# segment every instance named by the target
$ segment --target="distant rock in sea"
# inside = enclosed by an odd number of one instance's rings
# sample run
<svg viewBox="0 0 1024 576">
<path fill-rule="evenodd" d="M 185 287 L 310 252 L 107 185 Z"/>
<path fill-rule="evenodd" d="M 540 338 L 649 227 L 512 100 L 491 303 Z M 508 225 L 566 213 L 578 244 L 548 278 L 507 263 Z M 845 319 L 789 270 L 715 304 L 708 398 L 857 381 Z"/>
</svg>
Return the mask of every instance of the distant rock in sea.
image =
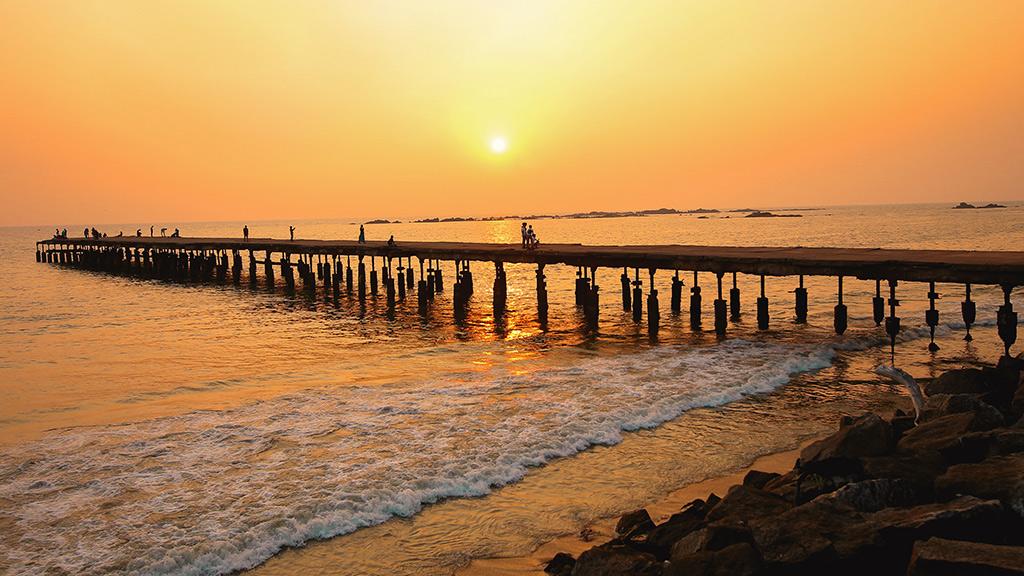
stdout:
<svg viewBox="0 0 1024 576">
<path fill-rule="evenodd" d="M 1002 208 L 1006 208 L 1006 206 L 1004 205 L 994 203 L 990 203 L 980 207 L 966 202 L 962 202 L 952 208 L 955 209 L 979 209 Z"/>
<path fill-rule="evenodd" d="M 376 220 L 371 220 L 364 223 L 368 225 L 371 224 L 385 224 L 400 223 L 400 221 L 391 221 L 384 219 L 374 219 Z"/>
<path fill-rule="evenodd" d="M 803 217 L 799 214 L 775 214 L 771 212 L 763 211 L 752 211 L 743 218 L 786 218 Z"/>
</svg>

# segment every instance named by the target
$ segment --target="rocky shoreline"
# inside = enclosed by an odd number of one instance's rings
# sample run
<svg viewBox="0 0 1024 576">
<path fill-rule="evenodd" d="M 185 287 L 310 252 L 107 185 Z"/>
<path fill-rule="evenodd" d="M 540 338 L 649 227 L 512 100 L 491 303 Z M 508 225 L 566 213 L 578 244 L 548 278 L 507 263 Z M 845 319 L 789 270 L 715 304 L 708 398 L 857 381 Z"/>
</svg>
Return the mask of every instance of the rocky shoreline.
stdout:
<svg viewBox="0 0 1024 576">
<path fill-rule="evenodd" d="M 661 524 L 654 524 L 646 508 L 625 514 L 616 525 L 616 538 L 574 556 L 559 552 L 546 564 L 546 573 L 561 576 L 651 575 L 656 576 L 795 574 L 908 574 L 916 576 L 956 574 L 1024 574 L 1024 387 L 1020 383 L 1024 361 L 1004 357 L 996 367 L 951 370 L 921 385 L 928 396 L 921 417 L 898 410 L 888 418 L 871 413 L 842 419 L 838 432 L 804 447 L 793 469 L 783 474 L 753 470 L 721 496 L 714 494 L 688 503 Z"/>
</svg>

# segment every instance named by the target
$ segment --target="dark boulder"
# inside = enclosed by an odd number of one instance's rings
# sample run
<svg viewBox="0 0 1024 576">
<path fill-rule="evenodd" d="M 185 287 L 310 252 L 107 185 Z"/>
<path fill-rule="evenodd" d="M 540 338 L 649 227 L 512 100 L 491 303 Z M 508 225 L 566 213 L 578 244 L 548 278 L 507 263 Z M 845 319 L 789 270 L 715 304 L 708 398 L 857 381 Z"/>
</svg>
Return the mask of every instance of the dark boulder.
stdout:
<svg viewBox="0 0 1024 576">
<path fill-rule="evenodd" d="M 989 409 L 944 415 L 924 422 L 912 430 L 904 434 L 897 445 L 897 452 L 904 454 L 921 454 L 929 452 L 954 453 L 960 448 L 960 438 L 970 432 L 989 430 L 1002 424 L 1002 417 L 996 409 L 989 407 Z"/>
<path fill-rule="evenodd" d="M 982 410 L 996 410 L 982 400 L 980 395 L 972 394 L 938 394 L 927 398 L 922 416 L 923 421 L 946 415 Z"/>
<path fill-rule="evenodd" d="M 777 514 L 789 509 L 793 506 L 782 497 L 770 492 L 761 489 L 740 485 L 734 485 L 729 491 L 725 497 L 709 511 L 706 518 L 709 523 L 724 519 L 734 519 L 738 521 L 745 521 L 762 516 Z"/>
<path fill-rule="evenodd" d="M 750 522 L 751 531 L 766 568 L 775 573 L 783 574 L 800 573 L 814 573 L 825 569 L 839 558 L 832 541 L 837 537 L 841 527 L 862 522 L 864 516 L 849 508 L 838 507 L 828 503 L 812 502 L 778 514 L 755 519 Z"/>
<path fill-rule="evenodd" d="M 589 549 L 580 555 L 571 571 L 572 576 L 660 576 L 663 564 L 652 555 L 621 544 L 606 544 Z"/>
<path fill-rule="evenodd" d="M 806 447 L 801 452 L 797 467 L 803 471 L 831 475 L 834 469 L 838 469 L 840 474 L 848 473 L 847 467 L 844 461 L 854 461 L 862 457 L 884 455 L 892 449 L 892 432 L 890 424 L 876 414 L 869 413 L 861 416 L 844 425 L 835 433 Z"/>
<path fill-rule="evenodd" d="M 866 480 L 847 484 L 831 493 L 819 496 L 814 501 L 827 502 L 837 506 L 843 506 L 851 508 L 859 512 L 875 512 L 890 507 L 902 507 L 911 506 L 921 503 L 922 495 L 913 482 L 901 479 L 890 479 L 886 478 Z"/>
<path fill-rule="evenodd" d="M 763 489 L 768 482 L 780 477 L 780 474 L 776 473 L 772 473 L 755 470 L 750 470 L 744 477 L 742 484 L 745 486 Z"/>
<path fill-rule="evenodd" d="M 907 576 L 1024 576 L 1024 547 L 1006 546 L 934 538 L 918 542 L 914 545 Z"/>
<path fill-rule="evenodd" d="M 559 552 L 545 565 L 544 572 L 553 576 L 569 576 L 574 568 L 576 561 L 569 553 Z"/>
<path fill-rule="evenodd" d="M 1003 508 L 997 500 L 984 500 L 969 496 L 963 496 L 949 502 L 926 504 L 908 508 L 889 508 L 867 516 L 865 523 L 878 533 L 888 549 L 899 555 L 905 565 L 914 541 L 932 537 L 980 540 L 989 540 L 1001 537 L 999 532 L 1003 526 Z"/>
<path fill-rule="evenodd" d="M 992 457 L 978 463 L 959 464 L 951 467 L 935 481 L 935 490 L 938 498 L 951 498 L 960 494 L 967 494 L 981 498 L 997 498 L 1007 509 L 1011 510 L 1019 516 L 1024 518 L 1024 452 L 1005 456 Z"/>
<path fill-rule="evenodd" d="M 628 539 L 647 532 L 654 528 L 655 525 L 646 509 L 640 509 L 628 513 L 622 516 L 615 527 L 616 534 L 625 539 Z"/>
<path fill-rule="evenodd" d="M 924 392 L 928 397 L 940 394 L 982 394 L 990 390 L 985 372 L 976 368 L 964 368 L 966 369 L 949 370 L 924 385 Z"/>
<path fill-rule="evenodd" d="M 672 559 L 684 557 L 698 552 L 720 550 L 728 546 L 742 542 L 753 543 L 753 538 L 750 530 L 746 525 L 723 522 L 717 522 L 692 532 L 679 541 L 673 546 L 671 554 Z"/>
<path fill-rule="evenodd" d="M 1010 412 L 1012 418 L 1016 420 L 1016 422 L 1024 424 L 1024 386 L 1019 386 L 1014 395 L 1011 401 Z"/>
<path fill-rule="evenodd" d="M 755 576 L 762 573 L 762 566 L 760 557 L 756 549 L 749 543 L 744 542 L 731 545 L 720 550 L 699 552 L 688 556 L 675 559 L 666 566 L 664 572 L 664 576 Z"/>
<path fill-rule="evenodd" d="M 892 455 L 866 458 L 862 459 L 865 477 L 875 479 L 899 479 L 911 483 L 923 501 L 932 499 L 934 479 L 944 471 L 947 466 L 944 458 L 939 453 L 927 453 L 923 454 Z"/>
<path fill-rule="evenodd" d="M 957 463 L 977 462 L 993 456 L 1001 456 L 1024 452 L 1024 429 L 1004 428 L 997 428 L 989 431 L 969 433 L 961 437 L 961 461 Z"/>
<path fill-rule="evenodd" d="M 704 501 L 699 499 L 689 503 L 682 511 L 671 516 L 668 520 L 656 526 L 648 532 L 645 541 L 639 545 L 645 551 L 654 555 L 660 560 L 667 560 L 674 544 L 693 531 L 698 529 L 705 524 L 705 518 L 709 505 Z M 716 504 L 720 499 L 716 496 L 712 495 Z"/>
</svg>

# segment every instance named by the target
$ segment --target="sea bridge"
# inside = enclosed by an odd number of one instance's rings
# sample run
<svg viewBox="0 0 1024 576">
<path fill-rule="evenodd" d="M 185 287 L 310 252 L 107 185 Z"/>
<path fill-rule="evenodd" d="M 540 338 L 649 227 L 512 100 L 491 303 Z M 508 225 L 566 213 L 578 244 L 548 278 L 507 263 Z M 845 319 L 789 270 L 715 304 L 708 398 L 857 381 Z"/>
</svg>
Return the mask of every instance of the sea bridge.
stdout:
<svg viewBox="0 0 1024 576">
<path fill-rule="evenodd" d="M 492 298 L 496 318 L 506 311 L 507 299 L 506 263 L 536 264 L 536 300 L 539 320 L 546 322 L 548 310 L 546 266 L 560 265 L 576 267 L 575 297 L 588 325 L 598 325 L 600 290 L 597 280 L 598 269 L 621 270 L 617 285 L 623 308 L 637 322 L 646 321 L 649 334 L 656 335 L 660 324 L 659 291 L 653 287 L 657 271 L 671 272 L 670 310 L 681 313 L 685 275 L 692 274 L 688 306 L 691 327 L 701 329 L 703 321 L 703 298 L 699 274 L 713 274 L 716 290 L 711 305 L 715 333 L 725 337 L 730 320 L 739 318 L 741 303 L 736 274 L 760 276 L 760 294 L 756 300 L 757 327 L 763 331 L 769 327 L 768 299 L 765 294 L 766 277 L 796 277 L 794 296 L 795 322 L 806 322 L 808 305 L 804 276 L 836 277 L 835 332 L 846 332 L 849 314 L 843 300 L 843 278 L 876 281 L 871 314 L 876 325 L 884 324 L 893 348 L 900 330 L 897 290 L 900 281 L 928 282 L 930 304 L 924 318 L 932 333 L 931 348 L 937 350 L 933 335 L 938 322 L 936 282 L 963 284 L 966 292 L 960 309 L 970 340 L 970 327 L 976 322 L 977 308 L 971 297 L 971 285 L 1000 285 L 1005 298 L 997 313 L 997 329 L 1007 355 L 1016 338 L 1017 316 L 1011 301 L 1012 288 L 1024 284 L 1024 251 L 994 251 L 787 247 L 736 247 L 669 245 L 590 246 L 579 244 L 548 244 L 532 248 L 508 244 L 456 242 L 400 242 L 251 238 L 135 237 L 53 238 L 36 243 L 36 261 L 112 273 L 171 280 L 228 282 L 273 285 L 279 281 L 291 291 L 301 282 L 301 289 L 314 292 L 320 289 L 329 297 L 385 298 L 389 312 L 415 294 L 420 313 L 426 313 L 436 293 L 445 291 L 442 262 L 453 263 L 453 306 L 456 317 L 464 314 L 474 289 L 471 262 L 490 262 L 495 268 Z"/>
</svg>

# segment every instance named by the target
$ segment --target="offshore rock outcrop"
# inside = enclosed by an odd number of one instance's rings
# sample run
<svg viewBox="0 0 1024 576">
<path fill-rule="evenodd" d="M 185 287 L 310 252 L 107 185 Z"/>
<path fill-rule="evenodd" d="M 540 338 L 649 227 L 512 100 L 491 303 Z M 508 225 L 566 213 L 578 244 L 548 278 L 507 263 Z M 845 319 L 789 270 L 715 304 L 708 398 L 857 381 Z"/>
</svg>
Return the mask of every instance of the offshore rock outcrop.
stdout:
<svg viewBox="0 0 1024 576">
<path fill-rule="evenodd" d="M 805 447 L 791 472 L 780 474 L 753 471 L 721 498 L 713 494 L 690 503 L 658 525 L 645 510 L 632 511 L 619 521 L 617 538 L 583 552 L 577 560 L 562 552 L 547 565 L 547 573 L 563 576 L 607 576 L 633 574 L 676 576 L 808 574 L 912 574 L 1024 574 L 1024 386 L 1020 385 L 1022 361 L 1005 357 L 996 368 L 949 371 L 925 385 L 932 393 L 919 423 L 899 410 L 888 419 L 871 413 L 843 419 L 837 432 Z"/>
</svg>

